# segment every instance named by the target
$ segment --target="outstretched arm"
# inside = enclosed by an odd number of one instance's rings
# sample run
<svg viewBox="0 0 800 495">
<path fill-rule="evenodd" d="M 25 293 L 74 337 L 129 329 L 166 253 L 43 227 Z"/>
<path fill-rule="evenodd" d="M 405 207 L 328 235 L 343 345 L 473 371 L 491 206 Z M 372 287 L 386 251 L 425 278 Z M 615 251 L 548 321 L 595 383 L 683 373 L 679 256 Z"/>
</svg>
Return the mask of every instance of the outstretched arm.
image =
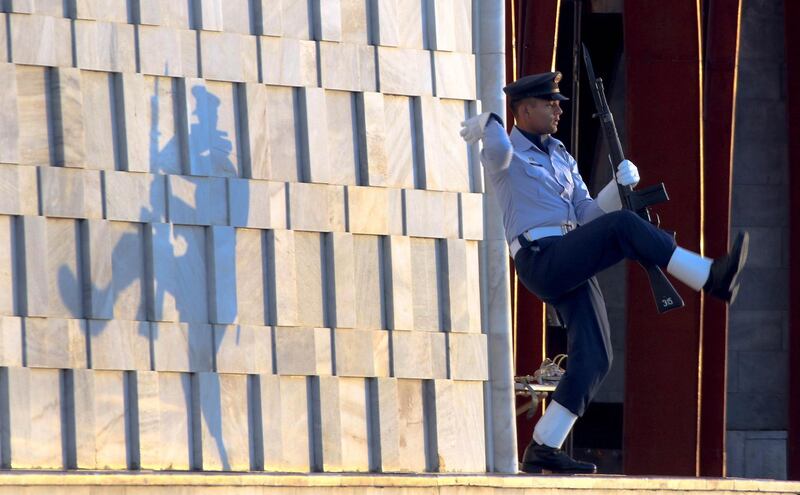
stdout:
<svg viewBox="0 0 800 495">
<path fill-rule="evenodd" d="M 495 173 L 500 172 L 508 168 L 513 152 L 513 147 L 505 130 L 502 119 L 494 113 L 486 112 L 462 122 L 461 137 L 470 144 L 482 140 L 481 162 L 489 173 Z"/>
</svg>

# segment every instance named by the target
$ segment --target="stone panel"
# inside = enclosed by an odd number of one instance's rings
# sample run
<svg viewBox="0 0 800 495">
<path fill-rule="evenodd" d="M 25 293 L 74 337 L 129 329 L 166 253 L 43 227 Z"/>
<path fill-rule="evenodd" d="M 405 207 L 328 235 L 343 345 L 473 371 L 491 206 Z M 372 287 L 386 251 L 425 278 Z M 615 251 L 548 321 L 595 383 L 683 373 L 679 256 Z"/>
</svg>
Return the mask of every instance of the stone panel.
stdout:
<svg viewBox="0 0 800 495">
<path fill-rule="evenodd" d="M 430 51 L 407 48 L 378 47 L 378 67 L 381 93 L 413 96 L 424 95 L 431 95 L 433 91 L 433 80 L 431 70 Z"/>
<path fill-rule="evenodd" d="M 475 334 L 449 333 L 448 338 L 450 365 L 450 377 L 455 380 L 475 380 L 484 381 L 489 379 L 488 372 L 487 335 L 479 333 Z"/>
<path fill-rule="evenodd" d="M 316 86 L 318 81 L 316 44 L 312 41 L 266 36 L 262 36 L 260 40 L 261 52 L 262 82 L 271 85 L 303 87 Z"/>
<path fill-rule="evenodd" d="M 109 222 L 108 237 L 104 240 L 111 248 L 111 270 L 112 276 L 109 284 L 98 286 L 96 280 L 91 280 L 93 291 L 110 294 L 114 318 L 126 320 L 146 320 L 147 316 L 145 234 L 143 225 L 137 223 L 117 222 Z M 99 238 L 98 243 L 103 241 Z"/>
<path fill-rule="evenodd" d="M 235 85 L 230 83 L 206 81 L 199 79 L 184 79 L 181 85 L 188 126 L 187 132 L 188 136 L 185 158 L 188 166 L 188 174 L 198 176 L 235 177 L 241 175 L 240 171 L 238 109 L 239 97 Z"/>
<path fill-rule="evenodd" d="M 158 23 L 162 25 L 172 27 L 184 29 L 195 29 L 191 3 L 177 2 L 172 2 L 168 0 L 156 0 L 159 4 L 160 17 Z M 143 5 L 154 0 L 140 0 Z"/>
<path fill-rule="evenodd" d="M 753 394 L 772 394 L 776 395 L 785 394 L 789 389 L 789 353 L 785 351 L 749 351 L 738 351 L 738 363 L 730 368 L 730 374 L 738 373 L 737 388 L 739 392 L 749 392 Z"/>
<path fill-rule="evenodd" d="M 74 21 L 76 63 L 78 68 L 111 72 L 135 72 L 134 26 L 129 24 L 82 20 Z"/>
<path fill-rule="evenodd" d="M 179 77 L 197 77 L 196 39 L 195 32 L 187 29 L 180 29 L 151 25 L 141 25 L 137 27 L 139 48 L 140 66 L 140 73 L 151 75 Z M 167 2 L 171 4 L 180 4 L 185 2 Z"/>
<path fill-rule="evenodd" d="M 385 179 L 387 185 L 403 188 L 413 188 L 415 184 L 414 159 L 414 116 L 412 99 L 404 96 L 384 95 L 383 99 L 385 115 L 386 133 L 385 146 L 387 158 L 387 163 Z"/>
<path fill-rule="evenodd" d="M 8 63 L 0 63 L 0 84 L 4 88 L 0 96 L 0 112 L 4 117 L 0 122 L 0 162 L 7 163 L 20 163 L 20 129 L 18 101 L 19 95 L 17 87 L 17 74 L 15 65 Z M 0 22 L 4 22 L 5 18 L 0 16 Z M 0 35 L 5 35 L 1 28 Z M 0 45 L 0 49 L 6 48 Z"/>
<path fill-rule="evenodd" d="M 5 390 L 0 390 L 0 409 L 8 411 L 7 424 L 8 430 L 2 433 L 8 435 L 9 458 L 4 460 L 4 464 L 14 469 L 65 469 L 62 451 L 63 434 L 61 416 L 62 401 L 60 392 L 61 384 L 60 371 L 55 369 L 10 368 L 0 368 L 0 386 Z"/>
<path fill-rule="evenodd" d="M 369 45 L 369 13 L 371 0 L 339 0 L 341 12 L 341 41 L 347 43 L 352 43 L 362 45 Z"/>
<path fill-rule="evenodd" d="M 168 209 L 171 222 L 178 224 L 197 225 L 227 225 L 227 200 L 226 195 L 227 187 L 225 178 L 209 177 L 197 177 L 169 175 L 167 179 L 168 189 Z"/>
<path fill-rule="evenodd" d="M 438 462 L 438 471 L 443 472 L 484 472 L 486 468 L 485 446 L 483 382 L 464 382 L 445 380 L 435 380 L 433 384 L 435 400 L 436 439 Z"/>
<path fill-rule="evenodd" d="M 348 233 L 334 233 L 327 234 L 326 245 L 327 255 L 326 253 L 327 309 L 328 324 L 333 327 L 344 328 L 353 328 L 356 323 L 356 292 L 355 279 L 356 261 L 354 249 L 353 236 Z"/>
<path fill-rule="evenodd" d="M 236 243 L 233 261 L 235 262 L 235 285 L 234 291 L 238 307 L 238 321 L 243 324 L 266 325 L 269 321 L 269 306 L 267 280 L 267 249 L 265 236 L 262 231 L 250 229 L 237 229 L 236 234 Z"/>
<path fill-rule="evenodd" d="M 438 250 L 437 241 L 433 239 L 412 238 L 410 242 L 411 258 L 412 299 L 415 330 L 438 331 L 442 328 L 443 319 L 441 286 L 438 280 L 442 275 L 442 262 Z"/>
<path fill-rule="evenodd" d="M 776 351 L 788 348 L 784 340 L 789 334 L 788 314 L 783 311 L 767 311 L 761 310 L 745 311 L 739 310 L 730 312 L 729 327 L 729 337 L 728 350 L 733 351 Z"/>
<path fill-rule="evenodd" d="M 247 375 L 208 373 L 197 373 L 192 376 L 193 417 L 200 422 L 193 426 L 195 435 L 194 447 L 195 467 L 201 467 L 205 471 L 247 471 L 250 467 L 250 455 L 248 415 L 249 415 Z"/>
<path fill-rule="evenodd" d="M 49 110 L 48 95 L 50 91 L 51 78 L 46 68 L 16 65 L 16 73 L 17 99 L 19 122 L 19 151 L 21 164 L 36 165 L 48 165 L 54 163 L 55 154 L 50 145 L 55 139 L 49 119 Z"/>
<path fill-rule="evenodd" d="M 422 381 L 390 378 L 378 378 L 377 383 L 377 398 L 373 397 L 373 401 L 377 399 L 380 434 L 380 456 L 382 472 L 422 472 L 426 470 L 425 437 Z"/>
<path fill-rule="evenodd" d="M 727 475 L 732 477 L 787 480 L 787 431 L 729 430 L 727 434 Z"/>
<path fill-rule="evenodd" d="M 206 31 L 222 31 L 223 17 L 222 6 L 223 2 L 220 0 L 195 0 L 193 3 L 195 24 L 193 28 Z"/>
<path fill-rule="evenodd" d="M 354 235 L 353 239 L 354 247 L 354 258 L 358 261 L 355 266 L 356 315 L 355 328 L 366 329 L 380 329 L 385 328 L 384 319 L 385 310 L 381 255 L 381 238 L 377 236 L 365 235 Z"/>
<path fill-rule="evenodd" d="M 100 183 L 100 171 L 86 170 L 57 167 L 41 167 L 38 172 L 41 183 L 42 209 L 43 215 L 51 217 L 84 218 L 102 218 L 102 202 Z"/>
<path fill-rule="evenodd" d="M 95 169 L 106 169 L 110 170 L 121 169 L 119 143 L 119 129 L 116 123 L 118 113 L 116 108 L 117 92 L 117 87 L 114 83 L 114 75 L 106 73 L 91 71 L 82 71 L 80 75 L 82 108 L 81 118 L 84 131 L 85 155 L 85 167 Z"/>
<path fill-rule="evenodd" d="M 406 223 L 406 234 L 410 236 L 421 237 L 448 238 L 458 238 L 458 197 L 457 193 L 421 190 L 404 190 Z"/>
<path fill-rule="evenodd" d="M 433 155 L 436 163 L 429 162 L 427 154 L 431 148 L 425 147 L 426 156 L 425 167 L 431 166 L 439 168 L 443 179 L 441 190 L 451 191 L 472 192 L 472 184 L 468 148 L 458 134 L 454 130 L 460 128 L 460 123 L 468 117 L 467 110 L 464 101 L 452 99 L 438 99 L 439 110 L 438 117 L 439 121 L 438 128 L 442 131 L 439 135 L 440 142 L 429 143 L 439 147 L 439 155 Z"/>
<path fill-rule="evenodd" d="M 76 0 L 74 4 L 74 18 L 78 19 L 104 21 L 120 23 L 125 23 L 131 21 L 129 14 L 129 0 Z"/>
<path fill-rule="evenodd" d="M 72 37 L 69 19 L 41 15 L 8 14 L 8 21 L 10 29 L 9 36 L 11 43 L 10 61 L 19 64 L 64 67 L 72 67 Z"/>
<path fill-rule="evenodd" d="M 100 320 L 88 320 L 88 324 L 91 360 L 90 367 L 99 370 L 151 370 L 150 353 L 150 323 L 143 321 L 134 321 L 115 319 L 110 321 Z"/>
<path fill-rule="evenodd" d="M 483 194 L 477 193 L 459 193 L 459 200 L 460 224 L 460 237 L 469 240 L 483 240 L 484 236 L 484 219 L 483 206 L 484 198 Z"/>
<path fill-rule="evenodd" d="M 335 353 L 335 375 L 340 376 L 363 377 L 382 377 L 389 376 L 389 332 L 381 330 L 375 330 L 335 329 L 333 338 Z"/>
<path fill-rule="evenodd" d="M 255 139 L 266 139 L 265 155 L 261 155 L 260 159 L 251 158 L 250 178 L 295 182 L 300 180 L 299 152 L 296 138 L 295 97 L 295 92 L 292 88 L 276 86 L 266 86 L 266 106 L 249 107 L 248 112 L 256 112 L 254 116 L 249 118 L 251 134 L 254 128 L 258 128 L 260 116 L 265 116 L 265 129 L 259 130 L 257 134 L 250 137 L 251 143 Z M 265 130 L 268 134 L 266 138 L 262 137 Z"/>
<path fill-rule="evenodd" d="M 164 222 L 166 213 L 166 180 L 164 175 L 132 172 L 104 171 L 103 179 L 106 219 L 113 220 L 147 223 Z"/>
<path fill-rule="evenodd" d="M 325 41 L 342 42 L 342 25 L 344 18 L 342 10 L 341 0 L 312 0 L 315 30 L 315 39 Z"/>
<path fill-rule="evenodd" d="M 301 326 L 318 327 L 326 326 L 326 316 L 324 275 L 326 268 L 324 261 L 325 252 L 321 235 L 317 233 L 307 232 L 295 232 L 295 253 L 294 257 L 296 265 L 295 271 L 297 278 L 298 319 L 297 324 Z"/>
<path fill-rule="evenodd" d="M 283 327 L 274 327 L 274 334 L 275 364 L 278 375 L 332 375 L 331 329 L 326 328 Z"/>
<path fill-rule="evenodd" d="M 329 161 L 330 152 L 329 148 L 327 108 L 325 100 L 327 95 L 323 88 L 300 88 L 299 95 L 300 126 L 298 130 L 301 136 L 302 147 L 304 151 L 302 168 L 304 181 L 318 183 L 330 183 L 331 165 Z M 335 147 L 332 151 L 336 152 Z"/>
<path fill-rule="evenodd" d="M 372 20 L 373 24 L 372 29 L 372 36 L 376 45 L 385 46 L 398 46 L 400 42 L 399 36 L 398 7 L 398 0 L 374 0 L 372 4 L 373 14 Z"/>
<path fill-rule="evenodd" d="M 126 443 L 127 437 L 125 387 L 124 373 L 120 371 L 70 370 L 68 374 L 68 382 L 72 385 L 75 438 L 75 466 L 79 469 L 110 469 L 123 470 L 128 468 Z"/>
<path fill-rule="evenodd" d="M 273 230 L 267 232 L 267 265 L 269 312 L 270 323 L 274 325 L 292 326 L 297 324 L 298 314 L 298 304 L 296 264 L 295 257 L 295 232 L 287 230 Z"/>
<path fill-rule="evenodd" d="M 208 270 L 208 278 L 209 322 L 216 324 L 228 324 L 237 323 L 239 319 L 238 312 L 236 258 L 236 233 L 234 227 L 222 226 L 209 227 L 207 234 Z"/>
<path fill-rule="evenodd" d="M 187 373 L 173 373 L 146 371 L 136 372 L 139 428 L 139 456 L 141 469 L 168 470 L 187 470 L 192 468 L 192 432 L 191 409 L 191 375 Z"/>
<path fill-rule="evenodd" d="M 48 251 L 46 218 L 37 216 L 24 216 L 16 220 L 14 238 L 19 259 L 16 264 L 19 268 L 18 280 L 24 281 L 19 292 L 19 309 L 21 314 L 27 316 L 48 316 L 49 306 L 50 283 L 47 262 Z"/>
<path fill-rule="evenodd" d="M 0 53 L 6 53 L 6 56 L 3 62 L 8 62 L 8 30 L 7 15 L 4 13 L 0 13 L 0 37 L 3 37 L 0 40 Z"/>
<path fill-rule="evenodd" d="M 282 37 L 308 40 L 311 39 L 312 26 L 311 21 L 310 2 L 290 0 L 279 0 L 282 20 Z M 261 0 L 263 5 L 265 0 Z"/>
<path fill-rule="evenodd" d="M 403 235 L 403 219 L 401 189 L 394 189 L 370 187 L 348 186 L 347 191 L 349 220 L 348 218 L 349 231 L 355 234 Z"/>
<path fill-rule="evenodd" d="M 270 171 L 269 121 L 270 113 L 267 103 L 267 86 L 257 83 L 240 84 L 238 92 L 242 126 L 241 133 L 242 173 L 243 177 L 251 178 L 268 176 Z"/>
<path fill-rule="evenodd" d="M 155 371 L 186 372 L 193 372 L 212 371 L 212 351 L 213 337 L 212 328 L 209 324 L 193 323 L 152 323 L 151 326 L 154 367 Z"/>
<path fill-rule="evenodd" d="M 24 274 L 20 272 L 22 262 L 18 254 L 16 225 L 18 221 L 12 216 L 0 215 L 0 315 L 20 315 L 20 298 L 22 290 L 18 290 L 16 280 L 24 280 Z"/>
<path fill-rule="evenodd" d="M 412 293 L 411 248 L 411 238 L 402 236 L 387 236 L 384 241 L 386 297 L 387 315 L 387 326 L 393 330 L 412 330 L 414 326 L 414 313 Z"/>
<path fill-rule="evenodd" d="M 82 266 L 85 280 L 84 295 L 84 317 L 107 320 L 113 318 L 114 294 L 112 282 L 113 278 L 112 257 L 114 246 L 109 242 L 111 229 L 110 222 L 103 220 L 87 220 L 80 223 Z"/>
<path fill-rule="evenodd" d="M 37 215 L 38 209 L 37 169 L 33 167 L 0 164 L 0 214 L 17 215 Z"/>
<path fill-rule="evenodd" d="M 426 38 L 426 33 L 423 10 L 426 3 L 418 0 L 376 0 L 373 5 L 375 11 L 374 18 L 377 25 L 375 31 L 376 43 L 383 46 L 396 46 L 419 49 L 425 48 Z"/>
<path fill-rule="evenodd" d="M 321 433 L 321 466 L 325 472 L 363 472 L 369 470 L 369 459 L 366 393 L 365 381 L 361 378 L 318 377 L 321 424 L 319 425 Z"/>
<path fill-rule="evenodd" d="M 300 230 L 324 232 L 345 231 L 345 200 L 344 187 L 331 185 L 303 183 L 289 183 L 289 209 L 290 227 L 295 230 Z"/>
<path fill-rule="evenodd" d="M 148 303 L 148 320 L 157 321 L 176 321 L 178 317 L 174 288 L 176 283 L 176 269 L 174 261 L 173 234 L 173 224 L 153 223 L 146 226 L 145 235 L 145 255 L 148 277 L 146 281 L 146 291 Z"/>
<path fill-rule="evenodd" d="M 454 47 L 457 52 L 470 54 L 474 52 L 473 41 L 473 2 L 470 0 L 453 0 L 453 15 L 452 19 L 455 36 L 455 42 Z"/>
<path fill-rule="evenodd" d="M 386 145 L 387 132 L 386 127 L 387 117 L 384 108 L 383 94 L 367 92 L 357 95 L 357 106 L 359 110 L 359 124 L 364 127 L 359 129 L 359 147 L 361 167 L 361 183 L 371 186 L 384 186 L 389 185 L 388 176 L 388 159 Z"/>
<path fill-rule="evenodd" d="M 320 41 L 319 47 L 321 82 L 323 88 L 353 91 L 376 91 L 375 46 Z"/>
<path fill-rule="evenodd" d="M 481 313 L 478 242 L 455 239 L 447 239 L 443 241 L 442 252 L 444 260 L 442 264 L 443 270 L 442 278 L 444 282 L 443 286 L 444 328 L 452 332 L 466 332 L 479 333 L 481 329 Z"/>
<path fill-rule="evenodd" d="M 23 364 L 23 335 L 22 318 L 13 316 L 2 316 L 0 319 L 0 367 L 21 367 Z"/>
<path fill-rule="evenodd" d="M 255 0 L 251 3 L 253 10 L 253 34 L 260 35 L 281 36 L 283 31 L 282 22 L 281 0 Z"/>
<path fill-rule="evenodd" d="M 271 373 L 273 368 L 272 355 L 272 327 L 245 325 L 214 325 L 214 342 L 215 355 L 216 372 L 223 373 L 258 374 Z"/>
<path fill-rule="evenodd" d="M 220 1 L 222 10 L 222 20 L 223 30 L 227 32 L 233 32 L 243 34 L 253 34 L 251 27 L 253 23 L 251 17 L 252 17 L 251 0 L 227 0 Z"/>
<path fill-rule="evenodd" d="M 173 256 L 170 261 L 175 264 L 175 284 L 170 288 L 174 294 L 178 313 L 178 317 L 180 321 L 205 323 L 209 321 L 207 268 L 206 229 L 201 227 L 175 226 L 174 231 L 175 236 Z"/>
<path fill-rule="evenodd" d="M 181 136 L 179 121 L 181 117 L 178 110 L 179 101 L 178 80 L 173 78 L 145 76 L 140 79 L 136 75 L 122 75 L 122 93 L 124 101 L 126 145 L 126 170 L 131 171 L 160 173 L 165 174 L 181 174 L 182 150 L 185 137 Z"/>
<path fill-rule="evenodd" d="M 46 219 L 46 230 L 47 248 L 46 257 L 32 260 L 33 263 L 45 264 L 49 306 L 46 315 L 70 318 L 83 316 L 85 312 L 81 268 L 79 261 L 81 253 L 79 223 L 73 220 L 59 219 Z"/>
<path fill-rule="evenodd" d="M 87 368 L 87 332 L 85 320 L 54 318 L 25 318 L 24 323 L 24 343 L 26 362 L 26 366 L 34 368 Z"/>
<path fill-rule="evenodd" d="M 84 105 L 80 69 L 71 68 L 60 68 L 50 71 L 52 89 L 50 126 L 53 126 L 55 163 L 67 167 L 85 167 L 86 157 L 86 148 L 85 144 L 86 132 L 83 116 L 83 109 Z"/>
<path fill-rule="evenodd" d="M 419 379 L 446 378 L 447 372 L 445 334 L 440 332 L 410 331 L 391 331 L 392 342 L 391 346 L 393 369 L 393 376 L 399 378 L 415 378 Z"/>
<path fill-rule="evenodd" d="M 357 122 L 358 118 L 355 106 L 356 97 L 353 93 L 344 91 L 326 90 L 325 95 L 327 126 L 328 149 L 336 151 L 328 155 L 329 174 L 328 179 L 331 184 L 340 184 L 353 185 L 357 183 L 357 171 L 359 167 L 359 152 L 360 148 L 358 142 L 360 133 Z"/>
<path fill-rule="evenodd" d="M 257 46 L 255 37 L 236 33 L 220 33 L 201 31 L 199 37 L 201 58 L 202 76 L 207 79 L 227 81 L 258 81 L 258 74 Z"/>
<path fill-rule="evenodd" d="M 470 192 L 471 185 L 467 147 L 455 132 L 444 132 L 445 129 L 458 129 L 460 124 L 466 117 L 464 102 L 459 100 L 441 100 L 437 98 L 421 97 L 415 100 L 416 106 L 417 132 L 416 137 L 422 152 L 420 178 L 424 180 L 425 188 L 431 190 L 457 191 Z"/>
<path fill-rule="evenodd" d="M 282 472 L 308 472 L 310 468 L 310 456 L 307 378 L 295 376 L 278 376 L 267 374 L 259 375 L 261 403 L 261 414 L 258 420 L 261 424 L 263 442 L 264 470 Z"/>
<path fill-rule="evenodd" d="M 423 10 L 424 8 L 424 2 L 420 2 L 416 0 L 397 0 L 398 38 L 399 42 L 399 46 L 403 47 L 420 49 L 427 48 L 426 44 L 428 35 L 425 26 Z"/>
<path fill-rule="evenodd" d="M 453 51 L 455 48 L 455 34 L 453 18 L 454 16 L 454 0 L 439 0 L 434 2 L 430 1 L 426 2 L 427 11 L 428 35 L 431 50 L 446 51 Z"/>
</svg>

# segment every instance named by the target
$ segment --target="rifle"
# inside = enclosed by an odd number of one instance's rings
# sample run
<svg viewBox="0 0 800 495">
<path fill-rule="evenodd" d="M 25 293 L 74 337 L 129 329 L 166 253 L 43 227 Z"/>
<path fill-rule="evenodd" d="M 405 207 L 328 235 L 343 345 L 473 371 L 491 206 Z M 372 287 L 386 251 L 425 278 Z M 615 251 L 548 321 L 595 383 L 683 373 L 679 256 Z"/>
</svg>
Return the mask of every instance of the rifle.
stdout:
<svg viewBox="0 0 800 495">
<path fill-rule="evenodd" d="M 609 149 L 613 177 L 616 182 L 616 166 L 625 159 L 622 147 L 614 121 L 605 96 L 602 79 L 595 76 L 590 56 L 587 48 L 583 44 L 583 54 L 593 98 L 597 111 L 593 116 L 599 118 L 604 139 Z M 618 190 L 623 208 L 633 211 L 643 219 L 658 226 L 661 222 L 657 214 L 654 221 L 649 210 L 649 206 L 670 200 L 663 183 L 636 191 L 632 186 L 623 186 L 617 183 Z M 684 302 L 660 268 L 655 265 L 642 264 L 648 276 L 658 312 L 662 313 L 684 306 Z"/>
</svg>

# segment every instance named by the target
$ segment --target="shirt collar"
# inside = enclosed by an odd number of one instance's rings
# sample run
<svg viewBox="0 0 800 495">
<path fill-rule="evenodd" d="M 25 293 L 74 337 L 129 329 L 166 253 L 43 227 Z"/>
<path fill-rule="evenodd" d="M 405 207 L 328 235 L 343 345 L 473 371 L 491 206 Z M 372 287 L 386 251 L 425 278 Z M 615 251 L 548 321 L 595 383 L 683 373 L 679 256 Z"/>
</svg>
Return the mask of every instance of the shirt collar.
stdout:
<svg viewBox="0 0 800 495">
<path fill-rule="evenodd" d="M 538 147 L 531 142 L 515 125 L 510 134 L 510 140 L 514 148 L 523 151 L 531 149 L 541 152 Z M 547 142 L 547 147 L 549 151 L 556 147 L 565 149 L 565 147 L 561 141 L 549 134 L 549 139 Z"/>
</svg>

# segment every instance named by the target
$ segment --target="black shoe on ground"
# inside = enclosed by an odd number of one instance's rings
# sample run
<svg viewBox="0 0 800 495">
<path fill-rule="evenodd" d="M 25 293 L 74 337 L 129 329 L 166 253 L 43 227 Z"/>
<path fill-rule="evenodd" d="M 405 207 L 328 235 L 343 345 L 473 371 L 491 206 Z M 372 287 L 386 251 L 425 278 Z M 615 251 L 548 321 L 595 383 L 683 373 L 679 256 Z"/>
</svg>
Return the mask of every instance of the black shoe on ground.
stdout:
<svg viewBox="0 0 800 495">
<path fill-rule="evenodd" d="M 729 253 L 722 257 L 715 259 L 712 264 L 709 277 L 703 289 L 711 295 L 724 301 L 733 303 L 737 295 L 739 287 L 739 275 L 745 264 L 748 253 L 749 240 L 749 236 L 747 232 L 740 232 L 735 240 Z"/>
<path fill-rule="evenodd" d="M 579 461 L 573 459 L 562 450 L 544 445 L 531 441 L 531 443 L 526 447 L 520 467 L 520 470 L 527 473 L 541 473 L 545 471 L 551 472 L 555 474 L 592 474 L 596 473 L 597 469 L 596 465 L 592 463 Z"/>
</svg>

